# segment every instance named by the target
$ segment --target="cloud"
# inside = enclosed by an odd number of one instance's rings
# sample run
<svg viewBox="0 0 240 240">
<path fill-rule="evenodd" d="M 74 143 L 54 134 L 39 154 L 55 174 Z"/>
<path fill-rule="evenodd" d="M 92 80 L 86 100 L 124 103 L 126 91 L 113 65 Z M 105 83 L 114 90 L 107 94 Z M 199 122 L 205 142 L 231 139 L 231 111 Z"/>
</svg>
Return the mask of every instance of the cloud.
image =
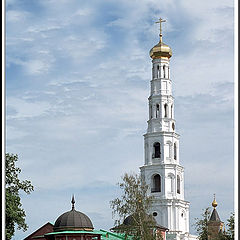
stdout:
<svg viewBox="0 0 240 240">
<path fill-rule="evenodd" d="M 34 117 L 38 117 L 43 114 L 46 113 L 50 106 L 48 102 L 29 102 L 22 99 L 12 97 L 7 99 L 7 109 L 10 108 L 14 109 L 14 113 L 16 114 L 10 114 L 12 115 L 8 117 L 11 118 L 20 118 L 20 119 L 29 117 L 34 118 Z"/>
<path fill-rule="evenodd" d="M 9 23 L 11 23 L 18 22 L 18 23 L 23 21 L 26 20 L 27 16 L 28 18 L 28 12 L 26 11 L 8 10 L 10 11 L 7 11 L 6 17 L 6 21 Z"/>
</svg>

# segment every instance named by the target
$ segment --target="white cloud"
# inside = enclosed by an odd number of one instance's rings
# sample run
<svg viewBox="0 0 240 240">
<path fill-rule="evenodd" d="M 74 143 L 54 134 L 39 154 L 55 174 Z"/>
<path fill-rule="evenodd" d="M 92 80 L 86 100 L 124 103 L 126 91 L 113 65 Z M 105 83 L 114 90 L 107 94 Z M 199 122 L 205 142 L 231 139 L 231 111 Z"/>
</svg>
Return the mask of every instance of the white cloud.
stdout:
<svg viewBox="0 0 240 240">
<path fill-rule="evenodd" d="M 38 59 L 34 60 L 31 60 L 25 63 L 24 66 L 25 64 L 27 74 L 35 75 L 36 74 L 42 74 L 48 71 L 50 67 L 48 63 Z"/>
<path fill-rule="evenodd" d="M 19 119 L 30 117 L 30 118 L 39 116 L 46 113 L 50 108 L 50 104 L 47 102 L 33 102 L 25 101 L 25 100 L 13 97 L 9 97 L 8 99 L 7 97 L 7 108 L 12 108 L 17 112 L 13 115 L 8 117 L 8 119 L 14 118 L 21 118 Z"/>
<path fill-rule="evenodd" d="M 29 15 L 29 13 L 25 11 L 9 10 L 6 13 L 6 19 L 7 23 L 13 23 L 15 22 L 19 23 L 24 21 Z"/>
<path fill-rule="evenodd" d="M 88 8 L 81 8 L 77 10 L 73 15 L 82 16 L 88 16 L 92 14 L 92 9 Z"/>
</svg>

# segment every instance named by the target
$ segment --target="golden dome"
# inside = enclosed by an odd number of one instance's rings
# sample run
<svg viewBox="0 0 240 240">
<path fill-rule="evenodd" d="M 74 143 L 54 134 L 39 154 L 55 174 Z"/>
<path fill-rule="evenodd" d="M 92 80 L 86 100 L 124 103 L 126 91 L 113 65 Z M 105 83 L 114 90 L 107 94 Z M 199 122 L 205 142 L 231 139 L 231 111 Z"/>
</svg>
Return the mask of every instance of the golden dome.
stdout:
<svg viewBox="0 0 240 240">
<path fill-rule="evenodd" d="M 214 199 L 212 203 L 212 205 L 215 209 L 216 208 L 218 204 L 217 203 L 215 197 L 215 193 L 214 195 Z"/>
<path fill-rule="evenodd" d="M 153 47 L 150 51 L 150 53 L 149 53 L 151 58 L 153 59 L 166 58 L 170 58 L 172 56 L 172 52 L 171 48 L 167 45 L 163 43 L 161 38 L 160 36 L 160 40 L 158 44 Z"/>
</svg>

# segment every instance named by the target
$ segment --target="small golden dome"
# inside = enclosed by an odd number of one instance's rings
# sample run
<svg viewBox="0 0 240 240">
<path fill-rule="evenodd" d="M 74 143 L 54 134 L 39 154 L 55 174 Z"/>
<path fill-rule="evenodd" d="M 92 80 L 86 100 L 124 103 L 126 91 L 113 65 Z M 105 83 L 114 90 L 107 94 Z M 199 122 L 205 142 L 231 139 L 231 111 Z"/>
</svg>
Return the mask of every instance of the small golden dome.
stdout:
<svg viewBox="0 0 240 240">
<path fill-rule="evenodd" d="M 172 51 L 170 47 L 162 42 L 162 38 L 160 36 L 160 40 L 158 44 L 153 47 L 150 51 L 150 53 L 149 53 L 151 58 L 153 59 L 166 58 L 170 58 L 172 55 Z"/>
<path fill-rule="evenodd" d="M 216 208 L 218 204 L 217 203 L 215 197 L 215 193 L 214 195 L 214 199 L 212 203 L 212 205 L 215 209 Z"/>
</svg>

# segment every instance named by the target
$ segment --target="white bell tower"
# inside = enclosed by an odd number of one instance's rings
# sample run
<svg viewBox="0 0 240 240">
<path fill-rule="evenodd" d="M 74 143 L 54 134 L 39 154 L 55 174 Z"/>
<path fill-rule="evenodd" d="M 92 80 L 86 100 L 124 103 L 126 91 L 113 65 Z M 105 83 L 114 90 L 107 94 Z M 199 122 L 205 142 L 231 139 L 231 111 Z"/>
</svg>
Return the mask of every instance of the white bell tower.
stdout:
<svg viewBox="0 0 240 240">
<path fill-rule="evenodd" d="M 184 200 L 184 168 L 180 165 L 179 152 L 179 141 L 180 137 L 175 130 L 176 122 L 174 118 L 174 99 L 172 95 L 172 81 L 170 78 L 170 58 L 172 54 L 171 48 L 162 42 L 162 34 L 161 23 L 165 21 L 160 18 L 158 23 L 160 23 L 160 42 L 150 50 L 150 56 L 152 59 L 152 69 L 151 92 L 149 98 L 149 116 L 147 133 L 144 135 L 145 157 L 144 165 L 140 168 L 142 176 L 146 183 L 150 186 L 148 194 L 156 197 L 151 212 L 159 224 L 169 229 L 168 238 L 181 239 L 185 239 L 189 232 L 189 202 Z"/>
</svg>

